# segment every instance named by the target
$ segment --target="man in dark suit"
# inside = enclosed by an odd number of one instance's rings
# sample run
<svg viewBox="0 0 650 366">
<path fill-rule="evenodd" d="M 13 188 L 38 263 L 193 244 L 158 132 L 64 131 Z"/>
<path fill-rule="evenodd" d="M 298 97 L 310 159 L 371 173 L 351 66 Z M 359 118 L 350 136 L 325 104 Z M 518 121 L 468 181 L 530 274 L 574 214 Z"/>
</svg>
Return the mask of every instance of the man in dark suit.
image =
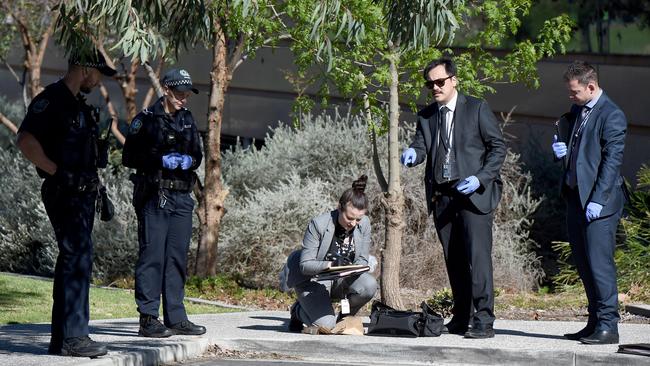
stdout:
<svg viewBox="0 0 650 366">
<path fill-rule="evenodd" d="M 501 196 L 502 183 L 498 174 L 506 156 L 506 147 L 495 116 L 485 101 L 457 92 L 456 67 L 451 59 L 440 59 L 432 62 L 425 68 L 423 74 L 427 87 L 436 101 L 419 112 L 416 134 L 410 147 L 403 152 L 401 160 L 405 166 L 414 166 L 426 161 L 425 188 L 429 213 L 433 212 L 438 236 L 442 244 L 454 301 L 453 318 L 446 326 L 447 332 L 463 335 L 467 338 L 494 338 L 493 322 L 494 316 L 493 272 L 491 259 L 492 245 L 492 225 L 494 213 Z"/>
<path fill-rule="evenodd" d="M 555 135 L 552 147 L 556 158 L 564 161 L 565 172 L 562 184 L 562 192 L 567 204 L 567 227 L 573 257 L 587 295 L 589 317 L 586 327 L 576 333 L 564 334 L 569 339 L 588 344 L 616 344 L 619 340 L 617 324 L 619 320 L 616 274 L 614 259 L 615 237 L 624 204 L 623 180 L 619 172 L 622 163 L 627 122 L 623 112 L 599 87 L 596 70 L 586 62 L 577 61 L 569 66 L 563 77 L 573 104 L 566 137 Z"/>
</svg>

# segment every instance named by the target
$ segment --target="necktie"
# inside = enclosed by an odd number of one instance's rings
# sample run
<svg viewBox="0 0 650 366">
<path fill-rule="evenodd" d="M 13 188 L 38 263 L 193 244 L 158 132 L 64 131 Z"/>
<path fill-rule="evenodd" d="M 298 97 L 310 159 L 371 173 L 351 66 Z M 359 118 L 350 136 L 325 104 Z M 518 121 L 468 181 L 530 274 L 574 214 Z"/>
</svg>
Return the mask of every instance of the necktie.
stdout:
<svg viewBox="0 0 650 366">
<path fill-rule="evenodd" d="M 585 105 L 581 111 L 579 125 L 574 129 L 574 133 L 572 141 L 569 159 L 569 168 L 567 172 L 566 183 L 570 188 L 575 188 L 577 184 L 577 157 L 582 133 L 587 122 L 592 109 Z"/>
<path fill-rule="evenodd" d="M 448 150 L 450 145 L 450 134 L 448 130 L 447 121 L 447 114 L 450 108 L 444 106 L 439 109 L 439 126 L 443 143 L 446 149 Z"/>
</svg>

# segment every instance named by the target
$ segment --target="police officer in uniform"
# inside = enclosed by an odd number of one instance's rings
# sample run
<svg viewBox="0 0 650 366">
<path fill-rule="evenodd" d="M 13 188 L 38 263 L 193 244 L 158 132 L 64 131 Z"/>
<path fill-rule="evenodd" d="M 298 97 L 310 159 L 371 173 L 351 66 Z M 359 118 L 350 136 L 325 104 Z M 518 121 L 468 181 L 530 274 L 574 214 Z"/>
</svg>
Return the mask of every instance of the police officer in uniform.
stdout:
<svg viewBox="0 0 650 366">
<path fill-rule="evenodd" d="M 117 72 L 107 66 L 102 55 L 94 51 L 87 55 L 73 55 L 70 59 L 67 73 L 62 79 L 46 87 L 31 103 L 17 135 L 17 145 L 26 158 L 34 164 L 40 177 L 44 179 L 41 191 L 42 200 L 55 233 L 59 251 L 54 274 L 51 337 L 48 353 L 83 357 L 98 357 L 107 353 L 106 346 L 89 339 L 89 287 L 91 278 L 93 247 L 91 236 L 95 214 L 95 206 L 99 181 L 97 169 L 107 167 L 107 145 L 98 141 L 98 111 L 87 104 L 80 93 L 89 93 L 100 82 L 102 75 L 111 76 Z"/>
<path fill-rule="evenodd" d="M 131 177 L 134 184 L 133 204 L 138 218 L 139 257 L 135 272 L 135 297 L 140 318 L 139 336 L 161 338 L 175 334 L 198 335 L 205 333 L 206 329 L 189 321 L 183 303 L 188 251 L 191 238 L 194 201 L 190 195 L 196 176 L 194 172 L 200 165 L 202 158 L 200 137 L 191 112 L 185 108 L 190 93 L 199 93 L 193 86 L 189 73 L 182 69 L 171 69 L 162 78 L 165 94 L 152 105 L 137 115 L 132 122 L 123 150 L 123 165 L 137 170 Z M 158 319 L 161 294 L 163 309 L 164 326 Z"/>
</svg>

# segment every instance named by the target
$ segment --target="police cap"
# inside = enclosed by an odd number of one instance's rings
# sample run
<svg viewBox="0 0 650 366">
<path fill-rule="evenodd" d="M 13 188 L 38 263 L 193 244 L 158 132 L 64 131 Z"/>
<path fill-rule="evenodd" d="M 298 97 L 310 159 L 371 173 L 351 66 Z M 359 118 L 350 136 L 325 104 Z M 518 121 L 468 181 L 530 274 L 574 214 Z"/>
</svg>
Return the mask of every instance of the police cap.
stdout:
<svg viewBox="0 0 650 366">
<path fill-rule="evenodd" d="M 95 49 L 87 53 L 78 52 L 71 55 L 69 59 L 69 65 L 76 65 L 84 67 L 90 67 L 99 70 L 102 74 L 110 77 L 116 74 L 116 70 L 108 66 L 105 59 L 103 55 Z"/>
<path fill-rule="evenodd" d="M 182 69 L 171 69 L 163 76 L 162 81 L 163 85 L 178 91 L 184 92 L 187 91 L 191 91 L 195 94 L 198 94 L 198 90 L 193 87 L 192 81 L 190 75 L 186 70 Z"/>
</svg>

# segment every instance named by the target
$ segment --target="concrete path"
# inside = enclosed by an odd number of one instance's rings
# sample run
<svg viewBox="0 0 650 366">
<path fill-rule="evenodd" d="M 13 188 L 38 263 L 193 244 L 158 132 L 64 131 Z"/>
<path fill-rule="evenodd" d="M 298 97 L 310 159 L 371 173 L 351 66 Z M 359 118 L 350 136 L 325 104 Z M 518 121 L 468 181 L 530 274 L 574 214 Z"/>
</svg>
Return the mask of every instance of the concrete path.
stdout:
<svg viewBox="0 0 650 366">
<path fill-rule="evenodd" d="M 578 331 L 584 324 L 575 322 L 519 321 L 499 320 L 495 323 L 496 338 L 484 340 L 465 339 L 460 336 L 444 334 L 434 338 L 397 338 L 393 337 L 305 335 L 287 332 L 288 312 L 258 311 L 192 316 L 191 320 L 208 328 L 208 333 L 203 336 L 175 336 L 165 339 L 148 339 L 137 336 L 137 319 L 91 321 L 91 338 L 109 345 L 109 355 L 97 359 L 77 358 L 46 355 L 49 338 L 49 324 L 9 325 L 0 327 L 0 366 L 18 365 L 22 366 L 95 365 L 156 365 L 185 361 L 200 356 L 213 344 L 225 349 L 271 355 L 277 359 L 279 354 L 290 359 L 339 363 L 349 362 L 357 364 L 452 364 L 537 365 L 650 365 L 650 357 L 616 354 L 617 345 L 589 346 L 564 339 L 562 333 Z M 650 343 L 650 324 L 620 324 L 621 343 Z"/>
</svg>

